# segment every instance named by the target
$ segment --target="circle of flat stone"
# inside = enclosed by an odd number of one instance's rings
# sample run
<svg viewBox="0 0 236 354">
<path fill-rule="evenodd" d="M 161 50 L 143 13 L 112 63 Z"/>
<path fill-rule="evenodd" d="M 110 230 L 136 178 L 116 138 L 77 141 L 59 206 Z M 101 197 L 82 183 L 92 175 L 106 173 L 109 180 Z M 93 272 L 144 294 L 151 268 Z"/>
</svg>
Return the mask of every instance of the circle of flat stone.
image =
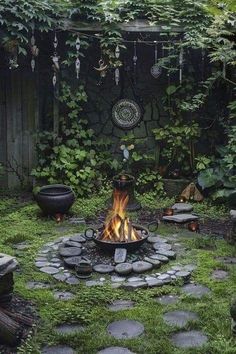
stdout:
<svg viewBox="0 0 236 354">
<path fill-rule="evenodd" d="M 161 304 L 165 305 L 169 305 L 177 303 L 179 301 L 179 297 L 176 295 L 164 295 L 162 296 L 154 299 L 157 301 Z"/>
<path fill-rule="evenodd" d="M 198 319 L 198 315 L 193 312 L 187 311 L 183 311 L 175 310 L 177 311 L 168 312 L 164 314 L 163 318 L 166 323 L 170 325 L 179 327 L 180 328 L 184 327 L 190 320 L 196 320 Z"/>
<path fill-rule="evenodd" d="M 72 276 L 68 278 L 64 281 L 68 284 L 73 285 L 78 285 L 80 282 L 78 278 L 74 276 Z"/>
<path fill-rule="evenodd" d="M 182 291 L 188 295 L 189 295 L 195 298 L 200 298 L 204 296 L 205 295 L 210 293 L 210 289 L 202 285 L 196 284 L 187 284 L 182 287 Z"/>
<path fill-rule="evenodd" d="M 78 242 L 81 243 L 85 243 L 86 241 L 86 239 L 82 236 L 84 235 L 79 234 L 75 234 L 73 235 L 69 235 L 69 240 L 72 241 Z"/>
<path fill-rule="evenodd" d="M 166 239 L 162 238 L 158 236 L 149 236 L 147 239 L 148 242 L 151 243 L 160 243 L 164 244 L 162 243 L 166 243 L 169 241 Z"/>
<path fill-rule="evenodd" d="M 137 337 L 141 335 L 144 331 L 144 327 L 140 322 L 132 320 L 119 320 L 121 321 L 116 321 L 108 325 L 107 330 L 110 335 L 118 339 L 127 339 Z"/>
<path fill-rule="evenodd" d="M 81 255 L 82 251 L 81 248 L 77 247 L 62 247 L 61 249 L 60 247 L 59 253 L 61 256 L 66 257 L 78 256 Z"/>
<path fill-rule="evenodd" d="M 205 334 L 200 331 L 194 330 L 190 331 L 182 332 L 175 333 L 177 334 L 172 335 L 171 340 L 173 344 L 177 347 L 182 348 L 191 348 L 200 347 L 207 342 L 208 338 Z"/>
<path fill-rule="evenodd" d="M 153 267 L 154 266 L 150 263 L 145 261 L 137 261 L 132 264 L 133 270 L 136 273 L 142 273 L 152 269 Z"/>
<path fill-rule="evenodd" d="M 58 273 L 59 271 L 59 269 L 54 267 L 47 266 L 45 267 L 40 268 L 40 271 L 45 273 L 48 274 L 52 275 Z"/>
<path fill-rule="evenodd" d="M 62 300 L 65 301 L 73 299 L 75 295 L 70 292 L 56 291 L 54 293 L 54 298 L 58 300 Z"/>
<path fill-rule="evenodd" d="M 64 260 L 65 264 L 71 267 L 73 267 L 77 265 L 82 259 L 82 257 L 78 256 L 74 256 L 76 257 L 68 257 L 64 258 Z"/>
<path fill-rule="evenodd" d="M 99 354 L 135 354 L 135 353 L 130 351 L 128 348 L 120 347 L 110 347 L 106 348 L 96 353 Z"/>
<path fill-rule="evenodd" d="M 116 265 L 115 270 L 118 274 L 120 274 L 124 275 L 128 274 L 132 272 L 133 268 L 131 263 L 123 263 Z"/>
<path fill-rule="evenodd" d="M 82 244 L 78 242 L 74 241 L 69 241 L 71 240 L 67 241 L 63 244 L 65 248 L 66 247 L 77 247 L 81 248 L 82 246 Z"/>
<path fill-rule="evenodd" d="M 167 251 L 172 249 L 172 246 L 170 244 L 164 243 L 160 243 L 158 242 L 153 244 L 153 248 L 154 250 L 158 250 L 160 249 L 165 250 Z"/>
<path fill-rule="evenodd" d="M 115 266 L 103 264 L 98 264 L 93 267 L 94 271 L 96 271 L 96 272 L 104 274 L 113 272 L 115 268 L 113 267 Z"/>
<path fill-rule="evenodd" d="M 117 300 L 113 302 L 107 306 L 109 310 L 114 312 L 128 309 L 132 308 L 134 306 L 134 302 L 130 300 Z"/>
<path fill-rule="evenodd" d="M 59 334 L 74 334 L 78 332 L 84 331 L 85 329 L 85 327 L 79 324 L 74 323 L 72 324 L 62 323 L 64 324 L 59 325 L 56 327 L 55 328 L 55 332 Z"/>
<path fill-rule="evenodd" d="M 49 346 L 42 348 L 42 354 L 75 354 L 76 352 L 71 347 L 63 345 L 57 345 L 53 346 Z"/>
<path fill-rule="evenodd" d="M 168 263 L 169 261 L 169 260 L 166 256 L 159 254 L 156 254 L 149 256 L 149 258 L 158 260 L 163 263 Z"/>
<path fill-rule="evenodd" d="M 224 280 L 228 278 L 229 274 L 228 272 L 223 270 L 217 269 L 218 270 L 214 270 L 212 274 L 212 278 L 216 280 Z"/>
</svg>

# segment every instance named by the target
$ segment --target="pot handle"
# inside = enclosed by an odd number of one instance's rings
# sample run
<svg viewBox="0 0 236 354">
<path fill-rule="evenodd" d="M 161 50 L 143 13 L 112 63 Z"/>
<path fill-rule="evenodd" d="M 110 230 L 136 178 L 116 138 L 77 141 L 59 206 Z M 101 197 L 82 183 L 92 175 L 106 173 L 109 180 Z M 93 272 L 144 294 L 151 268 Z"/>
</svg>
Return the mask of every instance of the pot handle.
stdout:
<svg viewBox="0 0 236 354">
<path fill-rule="evenodd" d="M 157 231 L 159 224 L 159 222 L 157 221 L 153 221 L 149 223 L 147 227 L 150 232 L 154 232 Z"/>
<path fill-rule="evenodd" d="M 89 240 L 93 239 L 95 234 L 96 234 L 96 230 L 94 228 L 90 227 L 91 228 L 87 228 L 84 233 L 84 237 L 88 240 Z M 92 232 L 92 233 L 89 232 L 93 231 Z"/>
</svg>

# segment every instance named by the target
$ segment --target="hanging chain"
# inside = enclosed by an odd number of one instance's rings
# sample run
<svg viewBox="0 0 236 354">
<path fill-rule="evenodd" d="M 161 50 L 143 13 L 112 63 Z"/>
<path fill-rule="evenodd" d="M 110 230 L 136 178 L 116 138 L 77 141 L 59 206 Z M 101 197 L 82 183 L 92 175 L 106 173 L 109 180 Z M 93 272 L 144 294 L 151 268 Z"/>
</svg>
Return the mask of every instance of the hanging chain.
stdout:
<svg viewBox="0 0 236 354">
<path fill-rule="evenodd" d="M 118 67 L 116 67 L 115 70 L 115 84 L 117 85 L 119 84 L 120 76 L 120 71 Z M 118 60 L 120 56 L 120 49 L 118 45 L 117 45 L 115 49 L 115 58 Z"/>
<path fill-rule="evenodd" d="M 58 41 L 57 36 L 55 31 L 55 33 L 53 43 L 54 50 L 52 58 L 53 66 L 52 64 L 53 70 L 53 75 L 52 82 L 55 89 L 57 82 L 57 73 L 58 73 L 60 69 L 59 60 L 60 58 L 57 53 Z"/>
<path fill-rule="evenodd" d="M 80 64 L 79 53 L 81 44 L 79 35 L 78 35 L 75 43 L 76 51 L 75 69 L 76 73 L 76 78 L 79 79 L 80 69 Z"/>
</svg>

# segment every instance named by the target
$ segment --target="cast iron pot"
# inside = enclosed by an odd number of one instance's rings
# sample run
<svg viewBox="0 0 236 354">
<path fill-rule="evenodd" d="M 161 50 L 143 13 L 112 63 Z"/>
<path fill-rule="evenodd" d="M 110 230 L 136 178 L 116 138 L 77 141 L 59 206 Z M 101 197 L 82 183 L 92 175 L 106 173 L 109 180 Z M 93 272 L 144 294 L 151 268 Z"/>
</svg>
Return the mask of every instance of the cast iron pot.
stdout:
<svg viewBox="0 0 236 354">
<path fill-rule="evenodd" d="M 75 200 L 75 195 L 71 187 L 65 185 L 59 184 L 52 185 L 48 185 L 41 187 L 40 191 L 35 195 L 35 200 L 36 198 L 37 203 L 45 215 L 54 215 L 58 213 L 62 214 L 66 214 L 69 210 Z"/>
<path fill-rule="evenodd" d="M 131 175 L 127 174 L 119 174 L 121 175 L 114 176 L 113 179 L 113 187 L 118 190 L 127 192 L 128 196 L 129 194 L 129 200 L 126 209 L 128 211 L 135 211 L 140 209 L 141 207 L 140 203 L 136 200 L 134 193 L 135 183 L 135 177 Z"/>
</svg>

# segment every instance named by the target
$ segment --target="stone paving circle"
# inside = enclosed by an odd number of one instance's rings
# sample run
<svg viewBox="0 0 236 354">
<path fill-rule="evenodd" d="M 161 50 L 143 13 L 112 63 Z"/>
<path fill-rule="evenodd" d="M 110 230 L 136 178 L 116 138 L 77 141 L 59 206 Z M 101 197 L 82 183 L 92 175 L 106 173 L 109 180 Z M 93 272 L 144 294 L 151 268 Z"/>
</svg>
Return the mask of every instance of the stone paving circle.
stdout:
<svg viewBox="0 0 236 354">
<path fill-rule="evenodd" d="M 134 302 L 130 300 L 117 300 L 113 302 L 107 306 L 110 311 L 115 311 L 113 312 L 117 311 L 129 309 L 133 307 L 134 306 Z"/>
<path fill-rule="evenodd" d="M 187 284 L 183 286 L 182 289 L 184 293 L 191 296 L 195 298 L 200 298 L 204 296 L 205 295 L 210 293 L 210 289 L 205 286 L 198 284 Z"/>
<path fill-rule="evenodd" d="M 71 347 L 64 345 L 57 345 L 53 346 L 49 346 L 42 348 L 42 354 L 76 354 L 76 352 Z"/>
<path fill-rule="evenodd" d="M 110 348 L 106 348 L 96 353 L 99 354 L 135 354 L 135 353 L 130 351 L 128 348 L 120 347 L 108 347 Z"/>
<path fill-rule="evenodd" d="M 59 325 L 55 327 L 55 332 L 59 334 L 64 334 L 68 335 L 83 331 L 85 329 L 82 325 L 74 323 L 75 324 L 68 324 L 64 323 L 64 324 Z"/>
<path fill-rule="evenodd" d="M 163 318 L 166 323 L 170 325 L 179 327 L 180 328 L 184 327 L 189 321 L 198 319 L 198 315 L 192 312 L 188 311 L 183 311 L 175 310 L 177 311 L 168 312 L 164 314 Z"/>
<path fill-rule="evenodd" d="M 174 304 L 178 302 L 179 301 L 179 297 L 176 295 L 164 295 L 162 296 L 154 299 L 157 301 L 161 304 L 165 305 Z"/>
<path fill-rule="evenodd" d="M 180 332 L 173 335 L 172 334 L 171 340 L 173 344 L 177 347 L 182 348 L 191 348 L 200 347 L 207 342 L 208 339 L 207 336 L 200 331 L 192 330 L 193 331 Z"/>
<path fill-rule="evenodd" d="M 107 330 L 110 335 L 118 339 L 127 339 L 136 337 L 141 335 L 144 331 L 144 327 L 140 322 L 132 320 L 119 320 L 121 321 L 116 321 L 108 325 Z"/>
<path fill-rule="evenodd" d="M 228 272 L 223 270 L 217 269 L 215 270 L 214 270 L 212 274 L 212 278 L 216 280 L 224 280 L 228 278 L 229 274 Z"/>
</svg>

